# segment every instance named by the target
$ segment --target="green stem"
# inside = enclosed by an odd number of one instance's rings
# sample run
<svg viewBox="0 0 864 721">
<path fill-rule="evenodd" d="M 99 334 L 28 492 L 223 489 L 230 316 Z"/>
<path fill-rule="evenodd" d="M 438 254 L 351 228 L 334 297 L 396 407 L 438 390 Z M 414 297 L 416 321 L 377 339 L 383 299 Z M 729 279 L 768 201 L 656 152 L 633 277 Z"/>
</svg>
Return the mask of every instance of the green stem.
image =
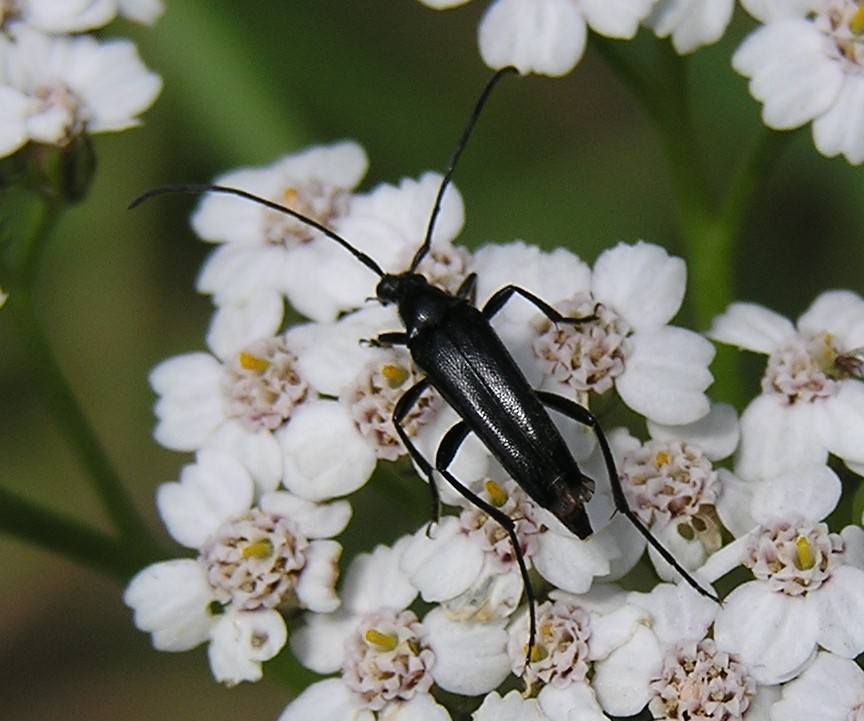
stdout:
<svg viewBox="0 0 864 721">
<path fill-rule="evenodd" d="M 126 581 L 143 566 L 155 560 L 155 556 L 138 546 L 119 540 L 65 516 L 36 505 L 0 487 L 0 530 L 16 537 L 67 557 L 95 570 L 112 575 L 120 581 Z"/>
</svg>

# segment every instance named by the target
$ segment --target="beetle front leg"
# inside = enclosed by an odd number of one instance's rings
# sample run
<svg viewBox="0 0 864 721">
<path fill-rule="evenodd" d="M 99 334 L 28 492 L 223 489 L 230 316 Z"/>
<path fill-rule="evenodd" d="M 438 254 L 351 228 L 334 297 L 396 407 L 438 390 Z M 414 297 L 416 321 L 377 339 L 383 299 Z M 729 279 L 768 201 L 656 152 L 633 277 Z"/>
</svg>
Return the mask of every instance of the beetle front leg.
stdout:
<svg viewBox="0 0 864 721">
<path fill-rule="evenodd" d="M 626 499 L 611 449 L 605 434 L 595 416 L 585 408 L 574 401 L 550 392 L 537 390 L 537 395 L 543 403 L 552 409 L 592 429 L 600 446 L 609 479 L 615 506 L 618 511 L 625 515 L 639 532 L 664 560 L 672 566 L 688 584 L 701 594 L 720 604 L 720 599 L 714 594 L 704 589 L 676 559 L 672 553 L 652 534 L 650 530 L 630 507 Z"/>
<path fill-rule="evenodd" d="M 375 339 L 362 339 L 358 342 L 368 347 L 381 348 L 389 348 L 395 346 L 405 346 L 408 342 L 408 334 L 403 332 L 396 331 L 394 332 L 386 332 L 379 334 Z"/>
<path fill-rule="evenodd" d="M 494 315 L 498 313 L 514 294 L 518 294 L 538 308 L 548 319 L 555 323 L 577 324 L 597 320 L 596 313 L 580 318 L 573 318 L 564 316 L 543 300 L 529 291 L 518 286 L 512 285 L 507 285 L 495 292 L 487 301 L 482 310 L 483 316 L 490 321 Z"/>
<path fill-rule="evenodd" d="M 436 453 L 435 468 L 453 488 L 471 503 L 501 525 L 508 534 L 522 578 L 529 609 L 529 641 L 526 653 L 526 667 L 530 664 L 532 651 L 536 641 L 536 601 L 525 561 L 516 532 L 516 524 L 509 516 L 474 493 L 463 484 L 448 470 L 459 448 L 469 433 L 469 429 L 466 421 L 460 421 L 449 429 L 440 442 Z"/>
<path fill-rule="evenodd" d="M 430 381 L 425 377 L 407 390 L 399 399 L 394 408 L 392 419 L 396 432 L 410 456 L 421 469 L 427 479 L 430 490 L 432 503 L 432 524 L 437 523 L 440 513 L 440 499 L 438 489 L 434 477 L 432 466 L 410 439 L 404 428 L 401 424 L 426 389 L 430 387 Z M 407 335 L 394 333 L 382 335 Z"/>
</svg>

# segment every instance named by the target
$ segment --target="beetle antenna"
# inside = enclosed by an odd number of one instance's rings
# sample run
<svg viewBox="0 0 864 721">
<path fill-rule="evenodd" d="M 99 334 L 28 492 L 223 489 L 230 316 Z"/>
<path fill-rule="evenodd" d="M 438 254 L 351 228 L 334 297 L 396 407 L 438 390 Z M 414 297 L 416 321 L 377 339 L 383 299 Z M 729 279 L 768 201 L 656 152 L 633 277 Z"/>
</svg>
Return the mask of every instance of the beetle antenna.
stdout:
<svg viewBox="0 0 864 721">
<path fill-rule="evenodd" d="M 424 241 L 414 256 L 409 270 L 413 272 L 428 252 L 431 246 L 432 236 L 441 207 L 444 194 L 451 181 L 457 164 L 479 119 L 481 113 L 492 91 L 502 77 L 508 74 L 519 72 L 515 67 L 509 66 L 495 72 L 484 88 L 463 131 L 455 150 L 450 159 L 444 176 L 439 187 L 433 208 L 430 217 Z"/>
<path fill-rule="evenodd" d="M 133 209 L 153 198 L 160 195 L 180 193 L 191 194 L 201 194 L 211 192 L 233 195 L 246 199 L 281 213 L 287 214 L 317 230 L 339 244 L 379 277 L 383 276 L 384 272 L 373 259 L 353 246 L 334 231 L 319 222 L 288 207 L 241 189 L 213 184 L 181 184 L 161 186 L 151 189 L 137 197 L 129 204 L 128 209 Z"/>
</svg>

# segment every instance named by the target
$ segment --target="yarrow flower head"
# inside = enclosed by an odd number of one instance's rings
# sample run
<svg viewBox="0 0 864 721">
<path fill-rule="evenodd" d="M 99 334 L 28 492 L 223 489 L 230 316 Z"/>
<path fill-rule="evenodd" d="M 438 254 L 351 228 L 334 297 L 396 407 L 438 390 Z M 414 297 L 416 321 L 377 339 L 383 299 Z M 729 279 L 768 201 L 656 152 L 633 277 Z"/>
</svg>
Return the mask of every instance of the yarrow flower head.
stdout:
<svg viewBox="0 0 864 721">
<path fill-rule="evenodd" d="M 123 598 L 135 611 L 136 626 L 153 634 L 154 647 L 168 651 L 185 651 L 209 640 L 210 666 L 216 678 L 229 684 L 260 679 L 262 662 L 277 654 L 287 639 L 287 629 L 278 609 L 297 606 L 323 612 L 333 611 L 340 604 L 334 589 L 342 546 L 328 538 L 342 532 L 352 513 L 346 500 L 319 506 L 282 491 L 267 493 L 255 501 L 255 483 L 243 466 L 228 454 L 211 450 L 199 453 L 196 463 L 184 469 L 179 483 L 163 484 L 158 493 L 159 510 L 172 536 L 182 544 L 199 552 L 198 558 L 160 562 L 143 569 L 130 583 Z"/>
<path fill-rule="evenodd" d="M 15 26 L 9 36 L 0 35 L 0 156 L 9 155 L 30 141 L 64 147 L 83 134 L 125 130 L 138 124 L 138 116 L 152 104 L 161 90 L 161 78 L 145 69 L 132 42 L 124 40 L 99 41 L 89 36 L 59 37 L 45 35 L 25 26 Z"/>
<path fill-rule="evenodd" d="M 750 93 L 763 103 L 763 120 L 770 128 L 791 129 L 813 121 L 813 137 L 818 151 L 829 157 L 841 154 L 852 164 L 864 163 L 864 127 L 861 119 L 864 115 L 864 15 L 858 0 L 797 0 L 793 2 L 779 2 L 775 0 L 742 0 L 742 4 L 763 25 L 747 38 L 732 58 L 734 69 L 750 78 Z"/>
<path fill-rule="evenodd" d="M 861 349 L 864 345 L 864 299 L 849 291 L 829 291 L 820 295 L 799 319 L 796 326 L 778 314 L 755 304 L 737 303 L 715 319 L 708 335 L 716 340 L 770 356 L 762 382 L 762 394 L 750 403 L 741 416 L 741 443 L 736 461 L 736 473 L 748 479 L 768 478 L 803 463 L 824 463 L 829 453 L 839 456 L 852 468 L 864 467 L 864 382 L 861 375 Z"/>
<path fill-rule="evenodd" d="M 640 23 L 650 12 L 653 0 L 511 0 L 494 0 L 484 15 L 478 31 L 481 54 L 486 64 L 496 69 L 514 65 L 522 74 L 534 73 L 555 76 L 565 75 L 576 65 L 583 55 L 586 45 L 588 27 L 602 35 L 615 38 L 632 38 L 636 33 Z M 469 0 L 421 0 L 426 6 L 442 9 L 465 4 Z"/>
</svg>

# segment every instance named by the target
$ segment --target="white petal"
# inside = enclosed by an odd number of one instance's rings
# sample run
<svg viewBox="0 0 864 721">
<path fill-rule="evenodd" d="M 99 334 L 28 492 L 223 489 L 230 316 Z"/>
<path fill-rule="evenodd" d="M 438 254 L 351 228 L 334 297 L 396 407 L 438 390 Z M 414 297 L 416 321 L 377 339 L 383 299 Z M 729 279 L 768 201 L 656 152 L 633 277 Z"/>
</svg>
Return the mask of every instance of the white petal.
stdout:
<svg viewBox="0 0 864 721">
<path fill-rule="evenodd" d="M 342 667 L 345 655 L 345 644 L 348 639 L 357 629 L 359 618 L 343 610 L 336 613 L 326 614 L 310 613 L 304 614 L 305 625 L 292 631 L 290 642 L 291 649 L 301 663 L 306 667 L 320 674 L 334 673 Z"/>
<path fill-rule="evenodd" d="M 0 90 L 0 158 L 11 154 L 26 143 L 28 139 L 25 117 L 31 100 L 26 96 L 13 88 L 2 86 Z"/>
<path fill-rule="evenodd" d="M 791 17 L 803 17 L 814 8 L 814 0 L 740 0 L 743 7 L 755 18 L 764 23 Z"/>
<path fill-rule="evenodd" d="M 211 641 L 208 651 L 208 656 L 214 677 L 230 686 L 245 681 L 258 681 L 262 675 L 261 663 L 274 657 L 282 649 L 287 639 L 287 628 L 281 614 L 272 610 L 257 610 L 259 611 L 238 612 L 230 611 L 223 615 L 211 632 Z"/>
<path fill-rule="evenodd" d="M 735 462 L 735 471 L 737 475 L 748 480 L 763 480 L 773 477 L 798 466 L 813 464 L 825 464 L 828 455 L 815 430 L 813 404 L 801 403 L 786 405 L 778 395 L 764 394 L 755 398 L 745 410 L 740 419 L 741 439 Z"/>
<path fill-rule="evenodd" d="M 590 625 L 591 629 L 591 636 L 589 641 L 590 659 L 594 661 L 606 659 L 618 648 L 630 641 L 637 629 L 648 625 L 650 621 L 649 614 L 637 605 L 625 603 L 618 608 L 612 611 L 605 613 L 592 612 Z M 581 606 L 581 597 L 575 600 Z"/>
<path fill-rule="evenodd" d="M 379 712 L 378 721 L 451 721 L 451 716 L 445 707 L 437 703 L 429 693 L 417 693 L 410 701 L 398 702 L 390 702 Z"/>
<path fill-rule="evenodd" d="M 283 491 L 269 492 L 261 498 L 259 505 L 264 511 L 292 519 L 302 534 L 311 539 L 327 538 L 338 535 L 345 529 L 351 518 L 352 510 L 349 502 L 343 500 L 325 504 L 314 503 Z"/>
<path fill-rule="evenodd" d="M 864 570 L 864 529 L 857 525 L 851 525 L 844 528 L 841 532 L 841 536 L 845 544 L 844 557 L 845 563 L 856 568 Z"/>
<path fill-rule="evenodd" d="M 621 38 L 632 38 L 636 33 L 640 23 L 649 13 L 654 0 L 582 0 L 581 4 L 583 11 L 592 30 L 608 37 Z"/>
<path fill-rule="evenodd" d="M 602 253 L 595 263 L 593 282 L 593 290 L 595 299 L 613 308 L 635 329 L 646 329 L 664 325 L 672 319 L 680 307 L 686 287 L 686 265 L 681 258 L 670 256 L 664 248 L 640 241 L 632 245 L 621 243 Z"/>
<path fill-rule="evenodd" d="M 608 561 L 597 546 L 590 541 L 583 541 L 570 534 L 566 536 L 552 531 L 538 535 L 538 551 L 530 560 L 541 576 L 557 587 L 572 593 L 583 593 L 589 589 L 594 577 L 608 574 L 610 569 Z"/>
<path fill-rule="evenodd" d="M 711 582 L 725 575 L 742 563 L 751 537 L 759 530 L 758 526 L 748 530 L 745 534 L 724 546 L 710 556 L 702 567 L 698 571 L 699 577 Z"/>
<path fill-rule="evenodd" d="M 604 583 L 618 580 L 632 569 L 643 555 L 647 541 L 624 514 L 616 514 L 608 524 L 592 535 L 591 542 L 609 562 L 609 573 L 598 576 L 597 580 Z M 590 511 L 596 502 L 606 496 L 595 495 L 589 504 L 589 515 L 592 519 L 592 527 L 597 528 Z M 603 515 L 608 519 L 611 512 L 607 511 Z"/>
<path fill-rule="evenodd" d="M 342 545 L 332 540 L 316 540 L 311 543 L 305 551 L 306 563 L 300 575 L 295 589 L 297 597 L 303 607 L 317 613 L 329 613 L 334 611 L 340 606 L 340 601 L 335 591 L 335 586 L 339 573 L 338 562 L 342 552 Z"/>
<path fill-rule="evenodd" d="M 657 539 L 679 564 L 692 573 L 696 569 L 703 565 L 707 554 L 705 547 L 698 538 L 687 539 L 679 533 L 676 523 L 670 523 L 661 529 L 653 528 L 651 533 Z M 653 546 L 648 546 L 649 557 L 659 577 L 665 581 L 675 583 L 682 579 L 679 573 L 660 554 Z"/>
<path fill-rule="evenodd" d="M 431 8 L 439 10 L 447 9 L 460 6 L 465 4 L 470 0 L 419 0 L 425 5 Z"/>
<path fill-rule="evenodd" d="M 639 331 L 631 336 L 632 354 L 627 360 L 624 374 L 617 378 L 616 387 L 621 398 L 632 409 L 654 421 L 668 425 L 681 425 L 694 422 L 708 413 L 710 405 L 704 392 L 714 379 L 708 369 L 715 351 L 709 342 L 694 332 L 673 326 L 665 326 L 647 331 Z"/>
<path fill-rule="evenodd" d="M 544 686 L 538 695 L 537 700 L 542 710 L 551 721 L 609 721 L 607 716 L 603 712 L 598 702 L 594 691 L 587 682 L 574 682 L 563 688 L 557 688 L 551 685 Z"/>
<path fill-rule="evenodd" d="M 791 321 L 777 313 L 756 304 L 748 303 L 733 303 L 720 315 L 713 320 L 711 328 L 706 335 L 716 341 L 759 353 L 769 354 L 797 333 Z"/>
<path fill-rule="evenodd" d="M 648 628 L 639 627 L 629 641 L 617 649 L 606 659 L 595 664 L 595 675 L 592 681 L 592 685 L 601 706 L 606 713 L 613 716 L 631 716 L 642 710 L 650 699 L 649 682 L 658 676 L 662 666 L 662 655 L 657 637 Z"/>
<path fill-rule="evenodd" d="M 820 628 L 818 641 L 821 646 L 832 652 L 847 658 L 854 658 L 864 651 L 864 574 L 861 569 L 850 566 L 842 566 L 833 571 L 829 582 L 812 594 L 819 607 Z"/>
<path fill-rule="evenodd" d="M 753 494 L 759 481 L 744 481 L 725 469 L 721 468 L 718 472 L 721 483 L 721 493 L 715 505 L 718 515 L 723 524 L 736 538 L 742 536 L 756 526 L 757 522 L 752 516 L 751 509 Z"/>
<path fill-rule="evenodd" d="M 198 562 L 187 558 L 153 564 L 140 571 L 130 582 L 124 594 L 124 602 L 134 610 L 134 624 L 140 629 L 152 634 L 153 644 L 156 649 L 166 651 L 184 651 L 195 647 L 207 639 L 214 619 L 209 610 L 209 605 L 214 599 L 212 590 L 207 581 L 204 569 Z"/>
<path fill-rule="evenodd" d="M 825 652 L 819 652 L 810 666 L 798 678 L 783 686 L 782 699 L 775 704 L 771 711 L 771 718 L 777 721 L 836 721 L 840 719 L 853 718 L 853 710 L 859 702 L 864 690 L 864 674 L 861 669 L 854 661 Z"/>
<path fill-rule="evenodd" d="M 517 690 L 512 690 L 502 698 L 498 692 L 492 692 L 486 696 L 482 704 L 472 715 L 473 721 L 548 721 L 548 717 L 542 712 L 537 699 L 525 699 Z"/>
<path fill-rule="evenodd" d="M 716 603 L 698 593 L 686 583 L 672 584 L 660 583 L 649 593 L 631 593 L 629 597 L 630 602 L 648 611 L 651 615 L 651 628 L 663 644 L 672 645 L 684 640 L 702 640 L 720 608 Z"/>
<path fill-rule="evenodd" d="M 150 383 L 156 393 L 162 396 L 156 405 L 155 412 L 159 421 L 153 435 L 161 445 L 176 450 L 192 451 L 202 447 L 209 436 L 225 418 L 222 412 L 223 400 L 221 387 L 222 367 L 218 360 L 206 353 L 194 353 L 167 359 L 155 367 L 149 377 Z"/>
<path fill-rule="evenodd" d="M 375 721 L 375 713 L 367 709 L 360 709 L 356 697 L 339 677 L 318 682 L 309 686 L 287 706 L 277 721 L 337 721 Z"/>
<path fill-rule="evenodd" d="M 815 335 L 827 331 L 833 335 L 836 342 L 845 343 L 843 350 L 851 350 L 864 343 L 864 300 L 859 294 L 846 290 L 836 290 L 821 293 L 799 319 L 797 324 L 801 333 Z"/>
<path fill-rule="evenodd" d="M 818 521 L 827 517 L 837 507 L 842 491 L 842 484 L 836 473 L 827 466 L 822 464 L 800 466 L 765 481 L 755 483 L 751 511 L 754 519 L 764 525 L 769 525 L 773 520 L 796 516 Z"/>
<path fill-rule="evenodd" d="M 553 76 L 565 75 L 574 67 L 584 52 L 587 31 L 585 21 L 578 6 L 570 0 L 496 0 L 488 9 L 482 20 L 478 31 L 481 54 L 485 63 L 495 69 L 513 65 L 523 74 L 535 73 Z"/>
<path fill-rule="evenodd" d="M 836 102 L 824 113 L 813 121 L 813 135 L 816 147 L 824 155 L 830 158 L 841 153 L 852 165 L 864 162 L 864 105 L 864 80 L 858 74 L 845 76 L 842 87 L 838 93 Z"/>
<path fill-rule="evenodd" d="M 211 448 L 227 452 L 240 462 L 249 472 L 259 492 L 264 493 L 274 490 L 278 485 L 282 477 L 282 455 L 278 442 L 272 433 L 265 429 L 250 431 L 239 420 L 229 420 L 218 427 L 207 439 L 205 448 Z"/>
<path fill-rule="evenodd" d="M 206 336 L 207 345 L 219 356 L 225 358 L 243 349 L 258 340 L 274 336 L 281 326 L 284 312 L 284 301 L 277 291 L 265 288 L 246 298 L 217 305 Z"/>
<path fill-rule="evenodd" d="M 29 0 L 24 7 L 24 17 L 27 24 L 44 32 L 57 34 L 79 32 L 99 28 L 110 22 L 115 16 L 114 0 L 67 0 L 60 2 L 53 0 Z"/>
<path fill-rule="evenodd" d="M 164 6 L 161 0 L 118 0 L 117 4 L 120 14 L 130 20 L 148 25 L 153 25 L 164 12 Z"/>
<path fill-rule="evenodd" d="M 223 522 L 248 510 L 254 498 L 255 486 L 246 469 L 230 455 L 220 451 L 209 449 L 197 453 L 195 464 L 185 465 L 181 472 L 180 481 L 162 484 L 157 491 L 157 505 L 164 523 L 175 540 L 190 548 L 200 548 Z"/>
<path fill-rule="evenodd" d="M 431 671 L 437 685 L 446 691 L 466 695 L 480 695 L 488 692 L 502 683 L 509 673 L 511 664 L 506 649 L 508 637 L 503 621 L 485 623 L 463 623 L 449 620 L 441 608 L 432 611 L 424 618 L 423 624 L 427 631 L 429 644 L 436 657 L 436 661 Z"/>
<path fill-rule="evenodd" d="M 412 603 L 418 592 L 401 568 L 402 558 L 410 543 L 410 537 L 404 537 L 392 547 L 378 545 L 371 554 L 365 553 L 358 554 L 352 561 L 348 569 L 342 589 L 343 602 L 346 608 L 356 613 L 361 614 L 382 608 L 403 609 Z"/>
<path fill-rule="evenodd" d="M 854 379 L 848 379 L 841 382 L 836 396 L 813 403 L 813 413 L 814 429 L 829 452 L 845 459 L 860 463 L 864 461 L 864 383 Z"/>
<path fill-rule="evenodd" d="M 317 401 L 303 404 L 296 409 L 289 423 L 277 432 L 283 455 L 284 471 L 283 482 L 287 489 L 299 496 L 315 502 L 351 493 L 366 483 L 377 463 L 374 451 L 359 433 L 345 409 L 337 401 Z"/>
<path fill-rule="evenodd" d="M 273 170 L 280 176 L 284 185 L 291 184 L 310 179 L 318 180 L 323 183 L 345 189 L 352 189 L 362 180 L 368 168 L 368 158 L 362 146 L 353 140 L 343 140 L 326 145 L 314 146 L 296 153 L 282 157 L 272 165 Z"/>
<path fill-rule="evenodd" d="M 655 6 L 646 22 L 660 38 L 672 35 L 673 45 L 679 54 L 689 53 L 701 46 L 716 42 L 722 35 L 731 19 L 734 6 L 733 0 L 661 0 Z"/>
<path fill-rule="evenodd" d="M 819 629 L 819 619 L 815 606 L 802 597 L 795 598 L 770 590 L 762 582 L 754 581 L 738 586 L 725 600 L 714 624 L 714 636 L 719 649 L 737 654 L 750 669 L 751 674 L 757 682 L 767 684 L 783 682 L 797 675 L 815 652 Z"/>
<path fill-rule="evenodd" d="M 826 111 L 835 101 L 842 86 L 844 75 L 842 66 L 826 55 L 822 33 L 809 21 L 801 18 L 784 20 L 761 27 L 746 38 L 733 57 L 733 66 L 738 72 L 751 77 L 750 92 L 757 99 L 763 102 L 763 120 L 770 128 L 787 129 L 798 127 Z"/>
<path fill-rule="evenodd" d="M 264 289 L 275 289 L 279 287 L 279 281 L 286 271 L 288 253 L 282 246 L 242 243 L 228 243 L 220 246 L 213 250 L 205 260 L 196 282 L 196 289 L 201 293 L 213 295 L 216 304 L 224 304 L 242 301 Z"/>
<path fill-rule="evenodd" d="M 402 568 L 427 602 L 442 602 L 453 598 L 469 589 L 479 575 L 484 563 L 484 553 L 480 546 L 463 533 L 458 518 L 445 516 L 428 535 L 425 529 L 420 529 L 411 539 L 402 558 Z"/>
<path fill-rule="evenodd" d="M 680 440 L 698 446 L 710 460 L 715 461 L 725 458 L 735 450 L 740 435 L 736 410 L 730 404 L 712 402 L 710 412 L 693 423 L 679 426 L 665 426 L 649 420 L 647 424 L 651 438 L 668 441 Z"/>
</svg>

